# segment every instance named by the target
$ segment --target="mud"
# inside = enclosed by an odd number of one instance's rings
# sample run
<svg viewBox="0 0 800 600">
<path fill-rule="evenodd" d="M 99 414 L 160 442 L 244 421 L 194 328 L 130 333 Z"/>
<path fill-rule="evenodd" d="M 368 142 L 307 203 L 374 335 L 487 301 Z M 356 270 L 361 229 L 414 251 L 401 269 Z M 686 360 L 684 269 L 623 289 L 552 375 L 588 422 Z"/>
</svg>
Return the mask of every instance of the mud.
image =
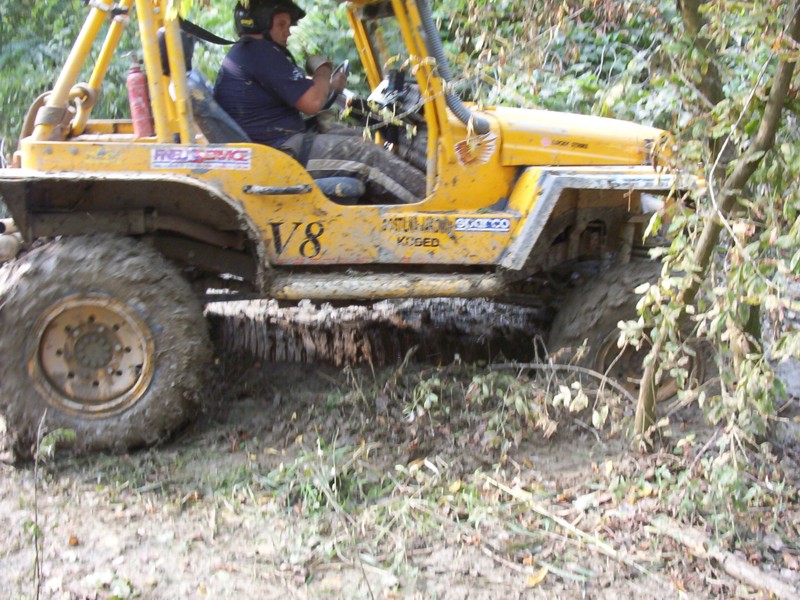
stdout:
<svg viewBox="0 0 800 600">
<path fill-rule="evenodd" d="M 47 429 L 69 428 L 77 433 L 73 444 L 76 451 L 120 450 L 154 443 L 168 435 L 196 411 L 202 371 L 195 366 L 210 363 L 209 339 L 201 308 L 189 285 L 159 253 L 134 240 L 101 234 L 58 239 L 27 252 L 23 257 L 0 268 L 0 346 L 3 356 L 0 366 L 0 408 L 19 454 L 29 454 L 44 417 Z M 77 336 L 81 327 L 90 333 L 79 340 L 100 335 L 109 352 L 102 369 L 81 368 L 63 337 L 45 332 L 63 328 Z M 72 386 L 89 386 L 95 377 L 94 388 L 100 392 L 84 402 L 79 392 L 64 400 Z M 147 354 L 148 343 L 158 348 L 158 352 Z M 123 338 L 111 331 L 127 331 L 129 337 Z M 114 385 L 121 378 L 131 384 Z M 94 410 L 93 418 L 81 413 Z M 137 388 L 137 378 L 145 383 Z M 126 362 L 126 356 L 138 357 Z"/>
<path fill-rule="evenodd" d="M 575 519 L 575 500 L 596 492 L 588 484 L 607 463 L 624 463 L 624 450 L 619 440 L 600 441 L 584 430 L 568 428 L 549 442 L 528 440 L 510 453 L 504 465 L 478 445 L 458 443 L 460 436 L 478 439 L 474 431 L 424 433 L 425 428 L 392 416 L 402 413 L 399 406 L 384 407 L 386 417 L 374 414 L 377 408 L 346 400 L 332 406 L 330 399 L 359 377 L 372 377 L 370 368 L 354 371 L 290 365 L 245 368 L 240 365 L 227 368 L 217 410 L 166 446 L 121 457 L 94 456 L 81 459 L 59 459 L 43 464 L 35 487 L 33 465 L 0 471 L 0 526 L 7 536 L 0 558 L 0 596 L 11 599 L 35 596 L 32 520 L 37 517 L 41 535 L 41 597 L 46 598 L 469 598 L 649 598 L 671 588 L 667 571 L 644 575 L 588 545 L 548 533 L 541 518 L 523 511 L 512 518 L 504 507 L 511 499 L 486 482 L 540 491 L 543 506 Z M 340 494 L 333 504 L 318 506 L 308 476 L 298 472 L 295 486 L 279 477 L 282 468 L 304 459 L 308 469 L 329 465 L 321 456 L 333 446 L 347 448 L 346 458 L 361 446 L 370 450 L 361 457 L 364 479 L 390 477 L 401 483 L 389 494 L 362 498 L 353 503 Z M 615 525 L 602 535 L 622 548 L 645 514 L 643 505 L 616 509 Z M 488 509 L 475 512 L 447 497 L 456 485 L 475 485 Z M 713 597 L 699 579 L 687 573 L 680 582 L 696 597 Z M 602 497 L 593 521 L 613 505 Z M 669 569 L 681 569 L 684 559 L 672 558 Z M 648 553 L 636 551 L 636 560 L 648 564 Z M 552 564 L 555 571 L 544 573 L 540 564 Z"/>
<path fill-rule="evenodd" d="M 663 511 L 656 475 L 676 461 L 670 454 L 632 455 L 620 427 L 596 431 L 578 417 L 564 419 L 549 440 L 528 429 L 505 448 L 486 438 L 488 420 L 503 407 L 473 412 L 453 401 L 448 419 L 411 418 L 407 410 L 411 392 L 378 393 L 400 385 L 401 374 L 418 370 L 430 377 L 438 362 L 395 362 L 382 370 L 379 357 L 403 357 L 406 346 L 393 346 L 360 365 L 337 366 L 302 363 L 310 356 L 333 356 L 347 346 L 350 358 L 366 356 L 366 343 L 351 337 L 351 346 L 329 342 L 318 355 L 296 341 L 331 329 L 332 318 L 350 315 L 352 324 L 376 317 L 381 326 L 420 332 L 409 342 L 424 343 L 435 326 L 446 331 L 451 318 L 461 324 L 440 340 L 471 339 L 477 356 L 497 356 L 528 343 L 528 331 L 515 346 L 499 346 L 482 339 L 484 306 L 477 302 L 464 309 L 474 327 L 433 303 L 424 314 L 402 304 L 342 309 L 305 305 L 286 311 L 268 303 L 245 310 L 265 309 L 267 318 L 245 335 L 257 356 L 220 350 L 205 391 L 206 413 L 162 446 L 121 456 L 54 457 L 35 465 L 0 466 L 0 528 L 7 536 L 0 554 L 0 598 L 88 598 L 409 598 L 420 599 L 722 597 L 754 595 L 719 569 L 651 531 L 650 518 Z M 781 551 L 755 545 L 749 559 L 760 561 L 761 568 L 800 589 L 800 564 L 795 547 L 766 530 L 759 535 Z M 784 450 L 780 467 L 794 482 L 800 481 L 800 440 Z M 709 435 L 691 412 L 673 415 L 675 435 Z M 611 491 L 615 477 L 644 482 L 636 493 L 616 497 Z M 797 506 L 786 506 L 777 531 L 786 534 L 800 522 Z M 534 321 L 532 314 L 507 312 L 499 319 L 511 330 Z M 284 330 L 283 354 L 278 354 L 280 326 L 292 320 L 301 328 Z M 441 341 L 424 356 L 448 357 Z M 616 418 L 631 418 L 632 407 L 622 407 Z M 514 493 L 530 492 L 531 502 L 520 502 Z M 557 519 L 587 535 L 575 537 Z M 270 358 L 301 359 L 298 363 L 266 361 Z M 465 357 L 473 346 L 454 346 Z"/>
<path fill-rule="evenodd" d="M 530 360 L 543 350 L 542 340 L 547 333 L 547 324 L 541 310 L 498 303 L 480 299 L 419 299 L 381 302 L 372 305 L 338 307 L 303 302 L 293 307 L 282 307 L 273 300 L 209 304 L 207 313 L 216 345 L 226 353 L 243 352 L 259 360 L 270 362 L 296 362 L 337 366 L 369 364 L 377 367 L 400 363 L 412 348 L 414 360 L 434 364 L 446 364 L 458 357 L 463 361 Z"/>
</svg>

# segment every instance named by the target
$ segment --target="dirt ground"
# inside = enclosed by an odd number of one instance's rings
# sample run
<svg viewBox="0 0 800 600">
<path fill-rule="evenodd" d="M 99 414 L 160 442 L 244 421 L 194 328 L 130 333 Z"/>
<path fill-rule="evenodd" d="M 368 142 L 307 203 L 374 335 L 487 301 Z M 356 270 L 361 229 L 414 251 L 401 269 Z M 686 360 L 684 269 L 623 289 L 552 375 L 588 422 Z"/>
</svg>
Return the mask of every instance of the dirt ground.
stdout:
<svg viewBox="0 0 800 600">
<path fill-rule="evenodd" d="M 39 523 L 40 598 L 526 598 L 763 597 L 658 533 L 649 524 L 659 504 L 657 486 L 618 498 L 607 490 L 615 473 L 632 478 L 661 468 L 669 456 L 632 457 L 621 437 L 603 437 L 576 420 L 564 423 L 550 440 L 527 436 L 506 452 L 484 451 L 478 438 L 483 434 L 479 418 L 464 430 L 451 431 L 446 424 L 410 420 L 401 409 L 367 393 L 370 382 L 381 376 L 369 369 L 338 369 L 301 365 L 219 365 L 210 394 L 212 409 L 187 430 L 163 446 L 123 456 L 56 457 L 39 465 L 36 485 L 34 464 L 0 470 L 0 529 L 7 537 L 0 554 L 0 598 L 37 597 L 37 562 L 32 521 Z M 800 587 L 800 571 L 782 570 L 785 579 Z M 762 568 L 779 568 L 765 557 Z"/>
</svg>

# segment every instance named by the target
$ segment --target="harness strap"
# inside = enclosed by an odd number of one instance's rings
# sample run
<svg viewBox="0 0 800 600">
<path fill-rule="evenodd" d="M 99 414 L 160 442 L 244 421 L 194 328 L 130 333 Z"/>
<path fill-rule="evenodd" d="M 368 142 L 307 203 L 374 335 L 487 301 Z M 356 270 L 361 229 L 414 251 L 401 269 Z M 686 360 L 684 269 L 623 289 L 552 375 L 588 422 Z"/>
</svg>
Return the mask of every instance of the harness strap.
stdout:
<svg viewBox="0 0 800 600">
<path fill-rule="evenodd" d="M 182 18 L 179 18 L 180 28 L 185 32 L 207 42 L 217 45 L 231 45 L 236 43 L 234 42 L 218 36 L 210 32 L 198 25 Z"/>
<path fill-rule="evenodd" d="M 311 130 L 309 130 L 304 133 L 299 155 L 298 157 L 298 161 L 303 167 L 307 166 L 311 152 L 314 140 L 318 132 Z"/>
</svg>

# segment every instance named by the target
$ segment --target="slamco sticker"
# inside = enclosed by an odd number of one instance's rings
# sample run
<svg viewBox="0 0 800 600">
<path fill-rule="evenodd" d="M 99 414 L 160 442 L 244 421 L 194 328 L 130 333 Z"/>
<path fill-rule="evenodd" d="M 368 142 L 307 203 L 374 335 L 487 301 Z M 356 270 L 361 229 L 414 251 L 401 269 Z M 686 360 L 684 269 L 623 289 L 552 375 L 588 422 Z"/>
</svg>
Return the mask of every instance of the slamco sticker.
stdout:
<svg viewBox="0 0 800 600">
<path fill-rule="evenodd" d="M 455 230 L 465 232 L 510 232 L 510 219 L 506 218 L 468 218 L 464 217 L 455 219 Z"/>
<path fill-rule="evenodd" d="M 151 150 L 151 169 L 212 169 L 235 170 L 251 170 L 251 148 L 215 148 L 214 147 L 185 147 Z"/>
</svg>

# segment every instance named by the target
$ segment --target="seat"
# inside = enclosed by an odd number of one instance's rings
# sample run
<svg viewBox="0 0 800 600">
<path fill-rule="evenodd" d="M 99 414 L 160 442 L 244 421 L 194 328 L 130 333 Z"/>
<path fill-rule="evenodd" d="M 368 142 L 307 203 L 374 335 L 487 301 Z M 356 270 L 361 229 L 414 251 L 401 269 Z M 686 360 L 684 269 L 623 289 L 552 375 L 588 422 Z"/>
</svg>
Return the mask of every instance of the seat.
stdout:
<svg viewBox="0 0 800 600">
<path fill-rule="evenodd" d="M 250 142 L 249 137 L 227 112 L 222 109 L 213 97 L 213 90 L 204 75 L 200 72 L 193 69 L 187 73 L 187 80 L 193 113 L 196 124 L 210 143 L 227 143 Z"/>
</svg>

